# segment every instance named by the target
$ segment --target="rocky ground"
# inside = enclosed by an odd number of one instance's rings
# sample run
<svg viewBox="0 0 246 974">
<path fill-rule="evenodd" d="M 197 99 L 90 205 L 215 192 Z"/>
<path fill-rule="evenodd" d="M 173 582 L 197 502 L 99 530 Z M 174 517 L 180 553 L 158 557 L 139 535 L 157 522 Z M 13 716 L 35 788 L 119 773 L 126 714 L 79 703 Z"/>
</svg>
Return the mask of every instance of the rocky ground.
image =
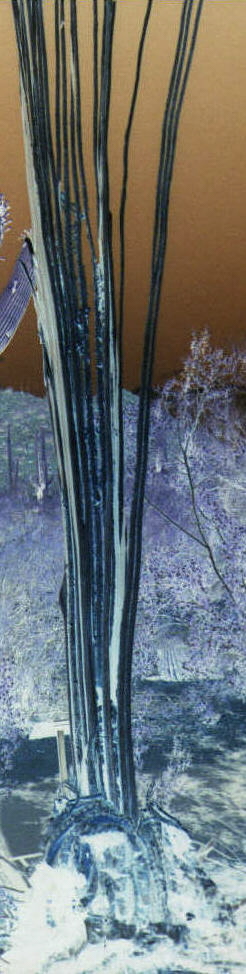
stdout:
<svg viewBox="0 0 246 974">
<path fill-rule="evenodd" d="M 246 888 L 245 883 L 246 674 L 245 663 L 245 510 L 246 468 L 244 411 L 225 395 L 214 395 L 213 404 L 201 397 L 180 413 L 169 392 L 153 401 L 149 467 L 146 495 L 143 560 L 133 671 L 133 720 L 138 787 L 143 807 L 151 796 L 177 817 L 192 836 L 193 846 L 187 848 L 187 856 L 206 864 L 207 875 L 217 884 L 213 902 L 204 904 L 202 890 L 195 923 L 185 920 L 188 942 L 173 943 L 168 936 L 145 949 L 143 944 L 107 942 L 99 959 L 99 945 L 85 944 L 82 919 L 79 913 L 69 960 L 59 939 L 59 923 L 55 924 L 56 947 L 41 960 L 26 958 L 25 973 L 38 974 L 45 970 L 79 974 L 83 956 L 83 970 L 115 970 L 117 952 L 118 974 L 126 971 L 212 973 L 233 974 L 244 969 Z M 19 896 L 25 895 L 30 868 L 16 872 L 15 856 L 42 852 L 43 836 L 58 782 L 55 737 L 31 742 L 32 728 L 40 722 L 59 720 L 67 714 L 63 628 L 57 599 L 62 577 L 62 530 L 55 465 L 46 401 L 9 390 L 0 393 L 0 494 L 1 685 L 2 835 L 2 885 L 22 885 Z M 180 856 L 173 843 L 170 889 L 176 891 L 171 910 L 174 923 L 191 896 L 190 914 L 194 912 L 197 890 L 190 864 L 189 893 L 179 872 Z M 127 474 L 126 491 L 129 498 L 132 484 L 131 463 L 136 424 L 137 397 L 129 395 L 125 400 Z M 36 897 L 40 897 L 39 938 L 45 916 L 49 882 L 47 873 L 36 871 L 26 907 L 29 921 Z M 58 913 L 57 891 L 53 887 L 54 907 Z M 16 908 L 5 901 L 5 914 Z M 47 470 L 45 466 L 42 445 L 45 440 Z"/>
</svg>

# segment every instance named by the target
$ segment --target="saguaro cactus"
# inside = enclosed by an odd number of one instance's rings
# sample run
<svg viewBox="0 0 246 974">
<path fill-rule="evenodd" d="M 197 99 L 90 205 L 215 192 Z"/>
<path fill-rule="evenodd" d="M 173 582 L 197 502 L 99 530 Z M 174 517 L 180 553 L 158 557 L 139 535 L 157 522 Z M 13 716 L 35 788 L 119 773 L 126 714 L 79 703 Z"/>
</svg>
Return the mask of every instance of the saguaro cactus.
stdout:
<svg viewBox="0 0 246 974">
<path fill-rule="evenodd" d="M 120 307 L 116 308 L 108 146 L 113 44 L 117 1 L 101 0 L 102 37 L 99 45 L 98 2 L 93 0 L 94 90 L 93 122 L 94 142 L 94 170 L 97 204 L 97 229 L 92 228 L 85 168 L 81 106 L 81 84 L 76 0 L 53 0 L 55 67 L 54 118 L 51 109 L 49 70 L 44 18 L 45 6 L 41 0 L 12 0 L 20 67 L 21 97 L 36 279 L 35 298 L 59 472 L 65 543 L 65 567 L 61 601 L 65 624 L 68 686 L 74 776 L 79 797 L 101 795 L 120 813 L 137 820 L 137 803 L 131 733 L 131 667 L 140 570 L 143 504 L 147 459 L 150 398 L 154 346 L 167 237 L 168 210 L 178 125 L 197 34 L 203 0 L 186 0 L 182 5 L 178 38 L 163 119 L 153 231 L 149 301 L 144 332 L 136 450 L 136 470 L 130 518 L 126 525 L 124 502 L 124 451 L 122 389 L 125 249 L 124 227 L 130 138 L 140 81 L 144 44 L 154 0 L 147 2 L 138 51 L 135 78 L 123 148 L 123 180 L 120 211 Z M 89 242 L 94 292 L 94 311 L 89 310 L 88 285 L 84 262 L 85 233 Z M 93 328 L 96 357 L 96 391 L 94 395 L 92 376 L 91 335 Z"/>
</svg>

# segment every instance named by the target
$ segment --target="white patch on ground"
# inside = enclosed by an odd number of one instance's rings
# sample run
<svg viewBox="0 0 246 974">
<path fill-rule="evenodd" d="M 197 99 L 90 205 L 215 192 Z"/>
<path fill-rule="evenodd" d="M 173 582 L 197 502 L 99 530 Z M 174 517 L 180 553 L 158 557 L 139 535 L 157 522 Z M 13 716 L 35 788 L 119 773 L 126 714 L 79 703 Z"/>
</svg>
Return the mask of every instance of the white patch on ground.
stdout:
<svg viewBox="0 0 246 974">
<path fill-rule="evenodd" d="M 223 866 L 206 862 L 204 874 L 212 876 L 217 885 L 217 890 L 210 900 L 200 885 L 197 873 L 199 858 L 188 835 L 169 828 L 169 844 L 165 827 L 164 844 L 166 858 L 168 905 L 168 923 L 183 924 L 185 929 L 185 938 L 176 944 L 170 936 L 161 936 L 146 947 L 138 940 L 108 940 L 106 936 L 103 943 L 87 943 L 85 922 L 86 914 L 79 906 L 79 900 L 82 892 L 83 878 L 67 867 L 52 868 L 43 863 L 39 864 L 32 876 L 32 886 L 18 910 L 18 922 L 12 938 L 11 948 L 4 954 L 4 960 L 8 961 L 10 974 L 73 974 L 92 974 L 105 970 L 113 974 L 133 974 L 134 970 L 140 974 L 173 974 L 177 971 L 195 974 L 215 974 L 215 970 L 223 974 L 233 974 L 237 971 L 245 972 L 246 940 L 246 875 L 239 866 Z"/>
<path fill-rule="evenodd" d="M 80 883 L 78 889 L 78 874 L 61 866 L 53 869 L 45 863 L 41 863 L 37 867 L 32 877 L 32 886 L 26 895 L 24 903 L 19 907 L 18 924 L 13 939 L 13 945 L 10 951 L 6 953 L 5 959 L 10 964 L 11 974 L 18 974 L 22 971 L 26 974 L 35 974 L 43 969 L 46 962 L 51 962 L 53 958 L 69 959 L 71 952 L 78 953 L 84 943 L 86 936 L 83 915 L 79 914 L 79 923 L 75 907 L 78 903 L 83 885 L 83 878 L 79 877 Z"/>
</svg>

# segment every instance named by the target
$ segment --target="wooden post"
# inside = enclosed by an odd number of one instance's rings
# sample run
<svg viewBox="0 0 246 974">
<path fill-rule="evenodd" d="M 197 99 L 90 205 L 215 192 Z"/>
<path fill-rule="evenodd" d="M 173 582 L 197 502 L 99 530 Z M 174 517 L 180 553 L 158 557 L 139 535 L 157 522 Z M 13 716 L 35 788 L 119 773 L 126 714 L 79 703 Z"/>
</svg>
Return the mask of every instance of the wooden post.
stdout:
<svg viewBox="0 0 246 974">
<path fill-rule="evenodd" d="M 66 756 L 65 743 L 65 737 L 63 729 L 58 729 L 56 733 L 57 745 L 58 757 L 59 773 L 61 785 L 68 780 L 68 773 Z"/>
</svg>

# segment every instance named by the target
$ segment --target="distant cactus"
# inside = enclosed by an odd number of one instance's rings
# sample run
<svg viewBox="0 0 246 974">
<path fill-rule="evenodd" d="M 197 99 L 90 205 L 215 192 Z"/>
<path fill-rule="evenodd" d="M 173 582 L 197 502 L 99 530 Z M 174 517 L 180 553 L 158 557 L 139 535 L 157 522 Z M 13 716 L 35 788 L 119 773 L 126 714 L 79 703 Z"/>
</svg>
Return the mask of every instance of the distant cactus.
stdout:
<svg viewBox="0 0 246 974">
<path fill-rule="evenodd" d="M 8 468 L 9 484 L 10 494 L 16 493 L 17 489 L 18 482 L 19 464 L 18 458 L 14 463 L 13 452 L 11 437 L 11 429 L 10 424 L 8 424 L 7 433 L 7 450 Z"/>
<path fill-rule="evenodd" d="M 36 432 L 35 443 L 35 448 L 36 466 L 37 478 L 34 487 L 37 499 L 39 503 L 42 503 L 48 494 L 49 487 L 53 481 L 53 477 L 49 478 L 48 475 L 48 471 L 45 436 L 45 431 L 42 427 Z"/>
</svg>

